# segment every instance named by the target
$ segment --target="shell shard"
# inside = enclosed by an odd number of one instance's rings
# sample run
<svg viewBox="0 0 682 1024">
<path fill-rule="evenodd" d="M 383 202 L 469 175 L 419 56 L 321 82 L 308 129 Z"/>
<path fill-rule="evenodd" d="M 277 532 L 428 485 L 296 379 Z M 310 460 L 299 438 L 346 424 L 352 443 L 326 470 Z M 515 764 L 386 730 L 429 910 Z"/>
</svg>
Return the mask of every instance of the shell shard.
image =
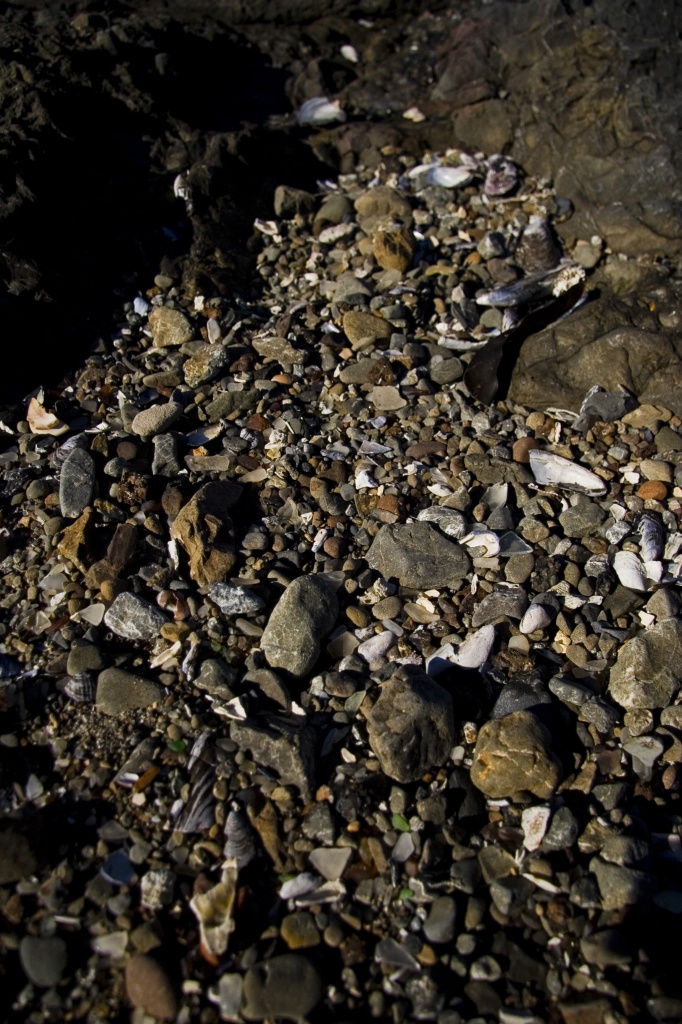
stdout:
<svg viewBox="0 0 682 1024">
<path fill-rule="evenodd" d="M 488 529 L 482 524 L 476 526 L 467 535 L 461 538 L 460 543 L 471 548 L 484 548 L 484 557 L 493 557 L 499 553 L 500 547 L 499 537 L 492 531 Z"/>
<path fill-rule="evenodd" d="M 97 681 L 90 672 L 82 672 L 74 675 L 64 684 L 63 691 L 71 700 L 81 703 L 94 703 L 96 699 Z"/>
<path fill-rule="evenodd" d="M 658 561 L 663 553 L 665 544 L 665 531 L 660 517 L 653 512 L 643 512 L 636 527 L 640 537 L 640 555 L 643 562 Z"/>
<path fill-rule="evenodd" d="M 455 509 L 444 506 L 432 506 L 421 511 L 417 517 L 418 521 L 427 521 L 435 523 L 442 532 L 458 540 L 465 536 L 467 529 L 467 521 L 463 514 Z"/>
<path fill-rule="evenodd" d="M 436 185 L 447 188 L 454 188 L 469 183 L 472 178 L 472 169 L 464 166 L 450 166 L 434 165 L 429 171 L 427 177 L 429 184 Z"/>
<path fill-rule="evenodd" d="M 508 307 L 545 304 L 558 297 L 584 280 L 585 270 L 577 265 L 567 264 L 548 272 L 530 275 L 508 285 L 477 295 L 476 302 L 480 305 L 496 307 Z"/>
<path fill-rule="evenodd" d="M 214 822 L 214 799 L 212 790 L 215 779 L 215 751 L 209 732 L 200 735 L 193 745 L 188 762 L 188 767 L 190 771 L 189 796 L 187 801 L 174 825 L 176 831 L 186 833 L 195 832 L 210 828 Z"/>
<path fill-rule="evenodd" d="M 485 663 L 491 652 L 495 637 L 495 629 L 493 625 L 484 625 L 474 633 L 468 636 L 459 647 L 451 660 L 460 667 L 473 669 L 479 668 Z"/>
<path fill-rule="evenodd" d="M 604 495 L 607 490 L 606 483 L 595 473 L 582 466 L 552 452 L 532 449 L 529 453 L 530 467 L 537 483 L 594 496 Z"/>
<path fill-rule="evenodd" d="M 640 591 L 647 591 L 649 586 L 641 559 L 634 552 L 626 551 L 618 551 L 613 560 L 613 567 L 621 584 L 630 589 Z"/>
<path fill-rule="evenodd" d="M 190 907 L 198 921 L 200 932 L 201 952 L 208 961 L 215 965 L 226 951 L 229 937 L 234 928 L 233 912 L 236 894 L 238 871 L 235 858 L 227 858 L 224 862 L 221 881 L 206 892 L 196 894 L 190 901 Z"/>
<path fill-rule="evenodd" d="M 520 177 L 520 168 L 512 161 L 502 156 L 494 156 L 490 158 L 484 184 L 484 191 L 487 196 L 494 198 L 505 196 L 512 192 L 518 185 Z"/>
</svg>

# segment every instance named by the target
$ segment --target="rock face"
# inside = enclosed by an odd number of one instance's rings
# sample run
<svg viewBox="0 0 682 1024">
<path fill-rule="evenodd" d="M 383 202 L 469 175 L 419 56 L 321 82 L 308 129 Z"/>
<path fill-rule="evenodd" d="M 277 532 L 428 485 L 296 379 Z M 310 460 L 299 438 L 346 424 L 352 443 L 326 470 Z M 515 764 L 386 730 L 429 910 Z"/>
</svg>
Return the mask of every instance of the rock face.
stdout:
<svg viewBox="0 0 682 1024">
<path fill-rule="evenodd" d="M 561 777 L 561 766 L 552 751 L 552 738 L 549 732 L 530 711 L 517 711 L 502 718 L 490 721 L 481 728 L 474 752 L 474 760 L 471 771 L 472 782 L 487 796 L 494 799 L 510 797 L 525 789 L 541 799 L 548 799 L 555 792 Z"/>
<path fill-rule="evenodd" d="M 624 708 L 664 708 L 670 705 L 682 682 L 682 623 L 677 619 L 666 619 L 648 628 L 624 643 L 620 650 L 615 665 L 611 668 L 609 691 L 614 700 Z"/>
<path fill-rule="evenodd" d="M 367 554 L 369 566 L 380 572 L 385 579 L 396 577 L 402 586 L 421 590 L 449 586 L 457 583 L 467 574 L 471 562 L 463 547 L 446 537 L 432 524 L 426 521 L 407 524 L 385 524 L 376 536 Z"/>
<path fill-rule="evenodd" d="M 272 613 L 262 636 L 261 645 L 269 664 L 274 668 L 286 668 L 293 676 L 301 677 L 313 668 L 319 655 L 321 640 L 335 624 L 338 616 L 338 602 L 335 592 L 328 582 L 313 576 L 303 576 L 294 580 L 284 592 Z"/>
<path fill-rule="evenodd" d="M 200 586 L 222 581 L 232 568 L 236 559 L 233 541 L 233 523 L 227 511 L 236 503 L 242 488 L 229 481 L 216 481 L 204 485 L 180 511 L 171 526 L 171 536 L 181 544 L 189 558 L 190 575 Z"/>
<path fill-rule="evenodd" d="M 367 720 L 370 744 L 385 774 L 401 783 L 418 780 L 429 768 L 442 764 L 451 752 L 455 737 L 452 701 L 449 693 L 423 673 L 413 673 L 401 669 L 383 685 L 381 695 L 369 713 Z"/>
<path fill-rule="evenodd" d="M 608 391 L 618 392 L 621 384 L 632 390 L 643 404 L 663 405 L 678 414 L 682 413 L 682 344 L 677 333 L 654 329 L 659 325 L 645 312 L 633 311 L 620 301 L 603 299 L 589 304 L 566 319 L 528 338 L 523 344 L 512 376 L 509 394 L 510 400 L 538 409 L 556 406 L 578 410 L 585 394 L 596 381 Z"/>
</svg>

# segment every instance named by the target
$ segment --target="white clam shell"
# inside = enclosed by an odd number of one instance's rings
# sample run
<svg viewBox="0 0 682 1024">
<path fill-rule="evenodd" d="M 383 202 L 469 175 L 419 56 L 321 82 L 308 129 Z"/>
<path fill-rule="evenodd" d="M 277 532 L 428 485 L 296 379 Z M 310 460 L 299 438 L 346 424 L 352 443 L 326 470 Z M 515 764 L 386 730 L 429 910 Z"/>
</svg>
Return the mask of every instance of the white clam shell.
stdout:
<svg viewBox="0 0 682 1024">
<path fill-rule="evenodd" d="M 537 603 L 531 603 L 524 614 L 519 625 L 519 629 L 522 634 L 528 634 L 546 628 L 552 621 L 553 617 L 549 609 L 545 605 Z"/>
<path fill-rule="evenodd" d="M 466 534 L 467 528 L 467 523 L 465 518 L 462 513 L 455 509 L 452 509 L 445 506 L 432 506 L 421 511 L 417 517 L 418 521 L 426 521 L 433 522 L 447 535 L 459 540 Z"/>
<path fill-rule="evenodd" d="M 297 113 L 297 119 L 300 125 L 322 125 L 337 122 L 342 122 L 346 120 L 346 114 L 341 108 L 338 101 L 331 101 L 326 97 L 314 97 L 305 101 L 300 107 Z"/>
<path fill-rule="evenodd" d="M 435 165 L 430 170 L 428 174 L 428 180 L 430 184 L 448 188 L 452 188 L 466 184 L 472 179 L 472 172 L 470 168 L 462 166 L 453 167 L 447 166 Z"/>
<path fill-rule="evenodd" d="M 474 527 L 465 537 L 461 538 L 460 543 L 472 548 L 484 548 L 485 553 L 484 557 L 492 557 L 499 553 L 500 547 L 499 537 L 493 532 L 488 529 L 482 529 Z"/>
<path fill-rule="evenodd" d="M 211 958 L 218 958 L 225 953 L 230 933 L 234 930 L 233 911 L 238 873 L 235 858 L 227 858 L 224 863 L 221 881 L 206 892 L 195 895 L 190 902 L 190 907 L 199 922 L 202 950 Z"/>
<path fill-rule="evenodd" d="M 540 450 L 529 451 L 530 467 L 537 483 L 596 496 L 605 494 L 607 489 L 606 483 L 595 473 L 583 466 L 552 452 Z"/>
<path fill-rule="evenodd" d="M 621 584 L 627 588 L 639 591 L 647 591 L 649 587 L 643 565 L 638 555 L 629 551 L 618 551 L 614 557 L 613 562 L 613 567 Z"/>
<path fill-rule="evenodd" d="M 495 629 L 493 625 L 485 625 L 473 633 L 464 640 L 451 660 L 457 665 L 463 668 L 480 668 L 488 658 L 493 647 L 495 636 Z"/>
</svg>

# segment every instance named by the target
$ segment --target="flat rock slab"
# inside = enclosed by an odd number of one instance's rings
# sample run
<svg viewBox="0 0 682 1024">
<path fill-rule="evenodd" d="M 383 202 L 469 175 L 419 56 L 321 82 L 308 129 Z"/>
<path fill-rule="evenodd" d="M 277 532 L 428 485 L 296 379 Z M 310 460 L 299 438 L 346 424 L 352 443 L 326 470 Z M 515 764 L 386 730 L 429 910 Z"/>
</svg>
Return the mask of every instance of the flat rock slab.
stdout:
<svg viewBox="0 0 682 1024">
<path fill-rule="evenodd" d="M 105 625 L 119 636 L 132 640 L 151 640 L 157 636 L 161 627 L 169 620 L 155 605 L 133 593 L 122 593 L 116 597 L 104 616 Z"/>
<path fill-rule="evenodd" d="M 480 730 L 474 752 L 474 758 L 471 770 L 471 780 L 485 795 L 493 799 L 509 798 L 522 791 L 528 791 L 541 799 L 547 799 L 553 795 L 561 779 L 561 764 L 552 751 L 553 741 L 549 732 L 532 713 L 522 710 L 488 722 Z"/>
<path fill-rule="evenodd" d="M 335 626 L 338 616 L 338 601 L 333 586 L 325 580 L 315 576 L 304 576 L 296 578 L 283 593 L 271 615 L 261 639 L 261 647 L 271 667 L 285 669 L 297 677 L 302 677 L 313 668 L 319 656 L 321 639 Z"/>
<path fill-rule="evenodd" d="M 59 488 L 59 498 L 62 517 L 74 519 L 78 518 L 89 504 L 93 496 L 95 480 L 95 464 L 91 455 L 85 449 L 76 447 L 67 457 L 61 469 Z"/>
<path fill-rule="evenodd" d="M 369 713 L 367 720 L 370 746 L 380 761 L 382 772 L 401 783 L 416 781 L 430 768 L 442 764 L 447 758 L 454 744 L 455 735 L 452 700 L 449 693 L 424 674 L 400 670 L 383 685 L 381 694 Z"/>
<path fill-rule="evenodd" d="M 645 708 L 665 708 L 670 705 L 682 682 L 682 623 L 677 619 L 666 619 L 644 630 L 623 644 L 619 651 L 616 662 L 610 671 L 609 693 L 616 702 L 626 709 Z"/>
<path fill-rule="evenodd" d="M 227 511 L 238 501 L 242 488 L 230 481 L 214 481 L 204 485 L 182 508 L 171 525 L 171 536 L 180 543 L 188 554 L 190 575 L 201 586 L 222 581 L 235 564 L 236 556 L 233 540 L 233 523 Z"/>
<path fill-rule="evenodd" d="M 367 558 L 369 565 L 387 579 L 396 577 L 402 586 L 420 590 L 457 585 L 470 569 L 470 560 L 464 548 L 459 544 L 443 535 L 439 529 L 428 521 L 420 521 L 409 524 L 388 524 L 381 527 L 368 552 Z"/>
<path fill-rule="evenodd" d="M 293 785 L 299 788 L 305 801 L 311 798 L 315 782 L 315 761 L 313 735 L 308 727 L 295 725 L 274 715 L 262 715 L 257 722 L 233 722 L 230 731 L 231 738 L 241 749 L 250 751 L 256 762 L 276 772 L 283 785 Z"/>
<path fill-rule="evenodd" d="M 315 968 L 305 957 L 295 954 L 284 954 L 256 964 L 249 969 L 244 979 L 242 1003 L 242 1014 L 246 1019 L 258 1021 L 273 1017 L 297 1020 L 306 1017 L 322 997 L 323 989 L 321 980 Z"/>
<path fill-rule="evenodd" d="M 131 710 L 148 707 L 162 699 L 164 695 L 163 689 L 153 681 L 118 668 L 109 668 L 101 672 L 98 677 L 96 706 L 98 710 L 106 714 L 115 715 Z"/>
</svg>

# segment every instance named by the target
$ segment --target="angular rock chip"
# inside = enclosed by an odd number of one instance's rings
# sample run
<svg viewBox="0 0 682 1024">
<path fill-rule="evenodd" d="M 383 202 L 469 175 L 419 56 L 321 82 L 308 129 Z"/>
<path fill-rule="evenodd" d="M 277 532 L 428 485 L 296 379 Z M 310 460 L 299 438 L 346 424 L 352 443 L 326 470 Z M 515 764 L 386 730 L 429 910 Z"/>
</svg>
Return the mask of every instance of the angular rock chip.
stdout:
<svg viewBox="0 0 682 1024">
<path fill-rule="evenodd" d="M 432 522 L 418 521 L 410 524 L 386 524 L 378 532 L 367 554 L 367 559 L 370 567 L 380 572 L 385 579 L 396 577 L 402 586 L 421 590 L 457 585 L 468 571 L 471 563 L 463 546 L 447 538 Z"/>
<path fill-rule="evenodd" d="M 321 639 L 335 626 L 338 615 L 338 601 L 333 587 L 325 580 L 315 576 L 301 576 L 294 580 L 281 596 L 270 617 L 261 639 L 261 647 L 271 667 L 287 669 L 293 676 L 302 677 L 313 668 L 319 655 Z"/>
<path fill-rule="evenodd" d="M 91 501 L 94 489 L 95 479 L 95 463 L 90 454 L 83 448 L 75 447 L 66 458 L 60 471 L 59 496 L 61 513 L 64 517 L 74 519 L 78 518 Z"/>
<path fill-rule="evenodd" d="M 180 311 L 159 305 L 152 311 L 149 317 L 149 325 L 151 329 L 155 347 L 162 347 L 179 346 L 191 340 L 194 332 L 192 326 L 187 318 Z"/>
<path fill-rule="evenodd" d="M 92 552 L 94 533 L 95 514 L 93 508 L 88 508 L 72 525 L 66 528 L 58 545 L 59 554 L 73 563 L 81 572 L 85 573 L 93 557 Z"/>
<path fill-rule="evenodd" d="M 202 346 L 183 364 L 183 372 L 187 385 L 194 388 L 205 382 L 210 381 L 226 365 L 230 358 L 228 350 L 220 344 Z"/>
<path fill-rule="evenodd" d="M 255 761 L 277 772 L 282 785 L 296 785 L 306 801 L 311 798 L 315 781 L 315 765 L 313 735 L 308 727 L 295 725 L 274 715 L 262 715 L 258 723 L 233 721 L 230 730 L 231 739 L 242 749 L 250 750 Z"/>
<path fill-rule="evenodd" d="M 391 778 L 402 783 L 418 780 L 429 768 L 442 764 L 447 758 L 454 744 L 455 735 L 452 701 L 449 693 L 424 674 L 401 668 L 383 685 L 381 694 L 368 715 L 367 721 L 370 745 L 380 762 L 382 771 Z"/>
<path fill-rule="evenodd" d="M 132 640 L 151 640 L 157 636 L 161 627 L 168 621 L 167 617 L 154 605 L 134 593 L 122 593 L 117 596 L 105 614 L 104 619 L 106 626 L 119 636 Z"/>
<path fill-rule="evenodd" d="M 670 705 L 682 682 L 682 623 L 677 619 L 666 619 L 644 630 L 623 644 L 610 674 L 609 692 L 613 699 L 624 708 L 664 708 Z"/>
<path fill-rule="evenodd" d="M 182 508 L 171 525 L 171 537 L 182 545 L 189 558 L 190 575 L 200 586 L 222 581 L 232 568 L 237 558 L 233 543 L 233 530 L 232 521 L 227 512 L 236 502 L 241 492 L 241 487 L 229 481 L 215 481 L 204 485 Z"/>
<path fill-rule="evenodd" d="M 471 776 L 472 782 L 487 796 L 494 799 L 508 798 L 523 790 L 529 791 L 541 799 L 548 799 L 555 791 L 561 779 L 561 764 L 552 751 L 553 740 L 549 732 L 531 712 L 518 710 L 502 718 L 487 722 L 480 730 L 475 748 Z"/>
<path fill-rule="evenodd" d="M 101 672 L 98 677 L 96 706 L 97 710 L 110 715 L 115 715 L 138 708 L 146 708 L 163 698 L 163 690 L 158 684 L 141 676 L 116 668 L 109 668 Z"/>
</svg>

